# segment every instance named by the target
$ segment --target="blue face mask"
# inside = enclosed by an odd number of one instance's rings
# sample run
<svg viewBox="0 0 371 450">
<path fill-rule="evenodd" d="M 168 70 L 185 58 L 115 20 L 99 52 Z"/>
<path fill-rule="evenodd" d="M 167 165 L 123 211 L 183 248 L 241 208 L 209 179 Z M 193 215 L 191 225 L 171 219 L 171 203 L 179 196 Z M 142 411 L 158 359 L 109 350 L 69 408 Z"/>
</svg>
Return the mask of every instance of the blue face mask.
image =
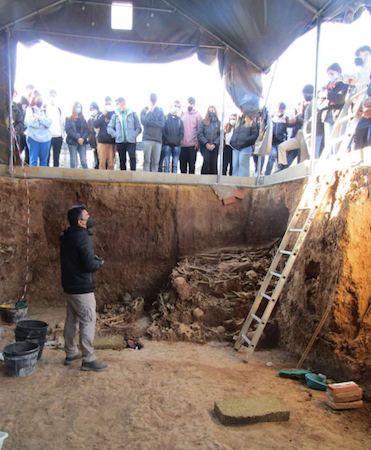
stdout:
<svg viewBox="0 0 371 450">
<path fill-rule="evenodd" d="M 121 106 L 117 105 L 116 107 L 116 111 L 120 113 L 122 112 L 122 110 Z"/>
<path fill-rule="evenodd" d="M 75 111 L 77 114 L 81 114 L 82 110 L 81 108 L 76 108 Z"/>
</svg>

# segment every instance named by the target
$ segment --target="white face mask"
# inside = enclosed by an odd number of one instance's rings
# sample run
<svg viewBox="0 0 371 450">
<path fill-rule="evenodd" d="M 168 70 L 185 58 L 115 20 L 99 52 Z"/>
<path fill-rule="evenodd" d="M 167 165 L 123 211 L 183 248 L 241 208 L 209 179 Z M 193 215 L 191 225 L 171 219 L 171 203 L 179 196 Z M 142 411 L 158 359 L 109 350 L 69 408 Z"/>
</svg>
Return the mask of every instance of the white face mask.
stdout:
<svg viewBox="0 0 371 450">
<path fill-rule="evenodd" d="M 106 105 L 105 107 L 106 111 L 111 112 L 113 110 L 112 105 Z"/>
<path fill-rule="evenodd" d="M 92 109 L 91 114 L 93 117 L 97 116 L 98 112 L 97 110 L 93 110 Z"/>
<path fill-rule="evenodd" d="M 56 101 L 55 97 L 50 97 L 50 103 L 51 105 L 55 105 Z"/>
<path fill-rule="evenodd" d="M 230 120 L 230 122 L 229 122 L 231 126 L 235 126 L 236 124 L 236 120 L 232 119 L 234 120 Z"/>
</svg>

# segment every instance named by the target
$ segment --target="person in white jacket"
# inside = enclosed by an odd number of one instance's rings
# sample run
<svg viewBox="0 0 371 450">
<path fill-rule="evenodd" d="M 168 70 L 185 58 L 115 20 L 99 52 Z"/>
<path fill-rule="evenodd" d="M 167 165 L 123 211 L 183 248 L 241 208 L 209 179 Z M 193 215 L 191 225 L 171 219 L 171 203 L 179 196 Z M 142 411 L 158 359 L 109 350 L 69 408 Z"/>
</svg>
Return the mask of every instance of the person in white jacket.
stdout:
<svg viewBox="0 0 371 450">
<path fill-rule="evenodd" d="M 47 166 L 50 146 L 52 135 L 49 129 L 52 122 L 43 106 L 42 96 L 39 92 L 35 91 L 30 104 L 26 111 L 25 120 L 25 125 L 27 128 L 26 135 L 27 133 L 27 144 L 29 149 L 30 159 L 30 166 L 37 166 L 39 161 L 39 166 Z"/>
<path fill-rule="evenodd" d="M 49 92 L 49 102 L 45 106 L 46 111 L 47 115 L 52 121 L 50 128 L 51 136 L 52 134 L 51 143 L 48 159 L 48 166 L 49 164 L 51 150 L 53 149 L 53 167 L 59 167 L 60 163 L 60 154 L 63 141 L 65 134 L 64 125 L 64 118 L 62 114 L 61 108 L 57 105 L 57 93 L 54 89 Z"/>
</svg>

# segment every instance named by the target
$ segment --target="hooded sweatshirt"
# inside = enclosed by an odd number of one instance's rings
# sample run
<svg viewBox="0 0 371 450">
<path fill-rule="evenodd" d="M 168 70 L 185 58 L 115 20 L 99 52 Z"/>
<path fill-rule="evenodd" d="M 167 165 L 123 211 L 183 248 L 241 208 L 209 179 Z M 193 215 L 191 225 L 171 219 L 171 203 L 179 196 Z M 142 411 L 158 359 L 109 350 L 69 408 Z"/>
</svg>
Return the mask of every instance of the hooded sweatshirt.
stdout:
<svg viewBox="0 0 371 450">
<path fill-rule="evenodd" d="M 198 142 L 197 137 L 198 129 L 199 125 L 202 120 L 202 116 L 198 112 L 193 109 L 192 111 L 184 111 L 181 116 L 181 120 L 183 121 L 184 127 L 184 136 L 181 142 L 181 146 L 186 147 L 190 147 L 195 146 Z"/>
</svg>

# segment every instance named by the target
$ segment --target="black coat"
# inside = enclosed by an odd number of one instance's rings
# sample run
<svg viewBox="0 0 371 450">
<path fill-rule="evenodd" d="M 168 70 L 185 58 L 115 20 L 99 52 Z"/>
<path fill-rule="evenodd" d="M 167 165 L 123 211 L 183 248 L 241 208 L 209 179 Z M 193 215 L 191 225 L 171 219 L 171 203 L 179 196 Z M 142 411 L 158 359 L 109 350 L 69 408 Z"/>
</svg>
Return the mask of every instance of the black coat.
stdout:
<svg viewBox="0 0 371 450">
<path fill-rule="evenodd" d="M 258 127 L 254 122 L 249 128 L 244 126 L 245 122 L 243 120 L 239 126 L 235 128 L 231 139 L 230 144 L 234 149 L 239 150 L 252 146 L 255 142 L 258 137 L 259 133 Z"/>
<path fill-rule="evenodd" d="M 203 119 L 199 124 L 198 129 L 198 133 L 197 135 L 199 143 L 204 146 L 208 143 L 213 144 L 217 147 L 220 145 L 220 121 L 216 119 L 210 121 L 210 123 L 206 126 Z"/>
<path fill-rule="evenodd" d="M 13 119 L 13 123 L 15 130 L 17 134 L 18 135 L 22 133 L 26 130 L 26 128 L 24 124 L 24 114 L 21 106 L 22 105 L 13 103 L 12 108 Z"/>
<path fill-rule="evenodd" d="M 140 115 L 142 126 L 143 124 L 143 134 L 142 141 L 148 141 L 148 140 L 157 142 L 162 144 L 162 135 L 163 129 L 165 125 L 165 117 L 162 109 L 158 107 L 154 107 L 154 111 L 147 113 L 148 107 L 143 109 Z"/>
<path fill-rule="evenodd" d="M 65 292 L 71 294 L 81 294 L 94 292 L 95 288 L 95 272 L 102 268 L 102 261 L 94 256 L 93 242 L 91 237 L 91 233 L 85 228 L 77 226 L 67 228 L 60 237 L 60 251 L 62 278 L 62 285 Z"/>
<path fill-rule="evenodd" d="M 98 142 L 101 143 L 109 144 L 113 144 L 115 143 L 115 139 L 107 132 L 107 127 L 109 123 L 111 118 L 115 113 L 114 111 L 109 111 L 105 116 L 102 112 L 94 122 L 94 128 L 99 128 L 98 137 Z"/>
<path fill-rule="evenodd" d="M 78 141 L 79 137 L 84 139 L 84 144 L 88 143 L 87 142 L 88 132 L 88 128 L 86 120 L 82 117 L 81 119 L 80 117 L 81 123 L 81 133 L 77 133 L 76 126 L 76 121 L 70 118 L 66 118 L 65 125 L 65 131 L 67 136 L 66 139 L 67 144 L 76 146 L 78 145 Z"/>
<path fill-rule="evenodd" d="M 165 118 L 165 125 L 163 131 L 163 143 L 166 145 L 180 146 L 180 144 L 184 136 L 184 125 L 182 120 L 176 115 L 168 114 Z"/>
</svg>

